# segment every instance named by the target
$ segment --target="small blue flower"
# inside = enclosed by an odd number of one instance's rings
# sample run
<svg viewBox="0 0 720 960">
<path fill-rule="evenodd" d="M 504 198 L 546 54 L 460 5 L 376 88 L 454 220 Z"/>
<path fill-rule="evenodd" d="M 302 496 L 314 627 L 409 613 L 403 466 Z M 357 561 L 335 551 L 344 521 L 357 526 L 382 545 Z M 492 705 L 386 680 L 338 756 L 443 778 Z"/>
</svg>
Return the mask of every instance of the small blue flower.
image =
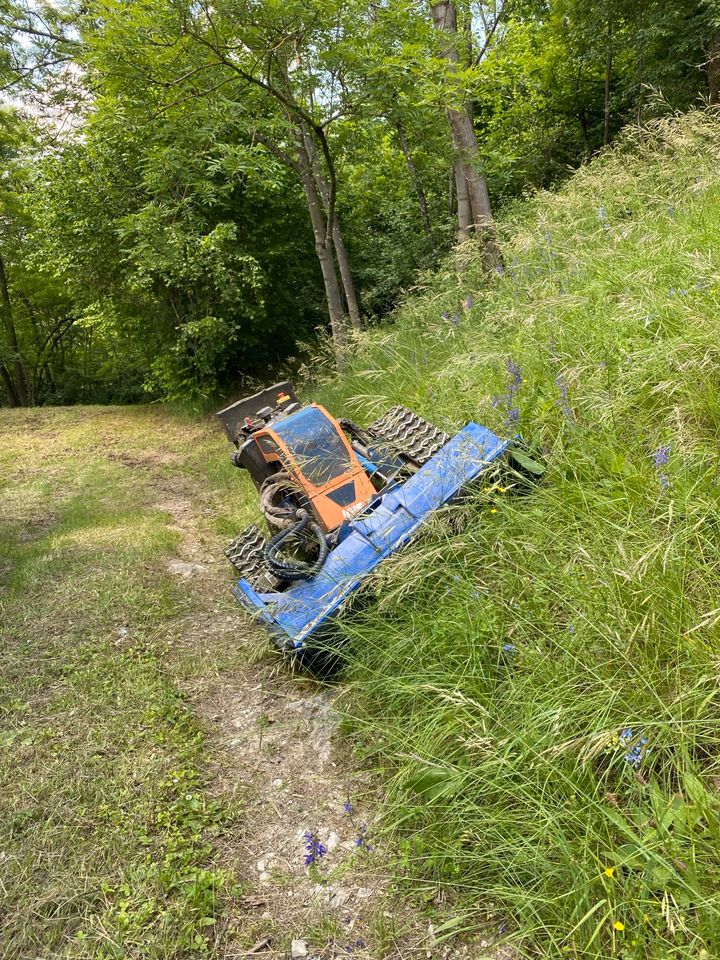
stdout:
<svg viewBox="0 0 720 960">
<path fill-rule="evenodd" d="M 520 413 L 519 408 L 515 406 L 511 408 L 508 412 L 507 417 L 508 424 L 511 425 L 515 424 L 519 421 Z"/>
<path fill-rule="evenodd" d="M 648 752 L 645 748 L 649 740 L 639 732 L 634 731 L 632 728 L 624 728 L 619 735 L 619 740 L 622 745 L 627 746 L 636 741 L 626 752 L 624 758 L 625 762 L 637 769 L 639 767 L 644 755 Z"/>
<path fill-rule="evenodd" d="M 669 462 L 669 456 L 673 445 L 668 444 L 668 445 L 661 446 L 653 453 L 654 463 L 655 467 L 666 466 Z"/>
<path fill-rule="evenodd" d="M 349 815 L 352 814 L 353 810 L 353 806 L 351 802 L 350 801 L 346 801 L 343 806 L 344 811 Z"/>
<path fill-rule="evenodd" d="M 653 454 L 653 461 L 654 467 L 658 474 L 659 483 L 663 489 L 667 489 L 670 485 L 670 481 L 666 475 L 663 468 L 667 466 L 669 462 L 669 456 L 673 445 L 667 444 L 659 447 Z"/>
<path fill-rule="evenodd" d="M 516 390 L 523 385 L 522 367 L 516 363 L 511 358 L 506 361 L 506 368 L 511 377 L 510 388 Z"/>
<path fill-rule="evenodd" d="M 573 624 L 569 624 L 567 628 L 567 632 L 571 634 L 575 634 L 576 633 L 576 629 L 574 625 Z"/>
<path fill-rule="evenodd" d="M 355 841 L 355 847 L 369 851 L 373 849 L 367 840 L 367 833 L 368 829 L 367 824 L 363 824 Z"/>
<path fill-rule="evenodd" d="M 495 266 L 495 270 L 497 274 L 501 276 L 506 274 L 506 270 L 505 266 L 501 263 L 500 263 Z"/>
<path fill-rule="evenodd" d="M 473 299 L 472 294 L 468 294 L 463 302 L 463 306 L 466 311 L 470 311 L 473 307 L 474 303 Z"/>
<path fill-rule="evenodd" d="M 306 855 L 305 853 L 304 862 L 306 866 L 314 865 L 325 856 L 327 852 L 327 848 L 320 840 L 316 831 L 306 831 L 304 834 Z"/>
</svg>

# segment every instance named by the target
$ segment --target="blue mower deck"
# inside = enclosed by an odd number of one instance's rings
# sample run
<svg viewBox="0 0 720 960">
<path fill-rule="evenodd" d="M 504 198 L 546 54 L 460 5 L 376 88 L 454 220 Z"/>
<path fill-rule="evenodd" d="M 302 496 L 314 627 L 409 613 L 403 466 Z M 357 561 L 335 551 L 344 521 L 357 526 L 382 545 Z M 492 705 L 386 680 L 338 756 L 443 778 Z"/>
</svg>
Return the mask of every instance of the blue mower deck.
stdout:
<svg viewBox="0 0 720 960">
<path fill-rule="evenodd" d="M 376 501 L 374 507 L 350 522 L 347 534 L 332 551 L 322 568 L 312 579 L 294 583 L 282 592 L 257 593 L 244 578 L 238 581 L 233 591 L 238 600 L 268 627 L 277 646 L 284 650 L 301 650 L 308 646 L 308 642 L 332 617 L 379 563 L 406 544 L 426 518 L 451 501 L 509 448 L 513 441 L 501 439 L 482 426 L 471 422 L 450 440 L 409 479 L 401 485 L 393 487 Z"/>
</svg>

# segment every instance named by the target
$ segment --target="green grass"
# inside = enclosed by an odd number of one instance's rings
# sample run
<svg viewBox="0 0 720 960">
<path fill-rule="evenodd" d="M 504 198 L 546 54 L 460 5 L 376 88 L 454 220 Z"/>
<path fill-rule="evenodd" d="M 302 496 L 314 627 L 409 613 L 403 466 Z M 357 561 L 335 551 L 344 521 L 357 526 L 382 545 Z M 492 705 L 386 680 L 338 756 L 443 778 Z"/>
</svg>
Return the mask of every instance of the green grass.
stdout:
<svg viewBox="0 0 720 960">
<path fill-rule="evenodd" d="M 203 733 L 172 675 L 217 668 L 220 654 L 207 640 L 199 664 L 191 651 L 170 663 L 165 651 L 200 601 L 165 572 L 164 560 L 177 554 L 178 536 L 166 512 L 156 506 L 158 482 L 165 482 L 169 493 L 214 497 L 212 514 L 219 527 L 243 521 L 228 494 L 233 477 L 214 426 L 169 417 L 158 408 L 49 410 L 45 411 L 0 411 L 0 886 L 0 956 L 10 958 L 181 958 L 215 955 L 216 927 L 237 887 L 236 877 L 214 864 L 215 836 L 234 823 L 240 813 L 209 798 L 206 788 L 207 755 Z"/>
<path fill-rule="evenodd" d="M 388 784 L 387 828 L 403 850 L 398 872 L 415 892 L 443 888 L 455 899 L 459 930 L 477 930 L 490 920 L 522 953 L 578 957 L 675 958 L 720 956 L 720 651 L 719 634 L 720 510 L 720 126 L 717 113 L 696 113 L 626 137 L 622 145 L 579 172 L 558 194 L 540 194 L 502 223 L 506 273 L 484 282 L 476 257 L 460 252 L 441 274 L 430 277 L 397 313 L 395 324 L 359 336 L 343 378 L 327 378 L 316 396 L 331 409 L 365 420 L 397 401 L 451 430 L 472 418 L 505 435 L 519 430 L 547 459 L 546 481 L 527 497 L 512 496 L 490 481 L 477 491 L 459 534 L 439 520 L 419 543 L 383 567 L 373 604 L 345 622 L 353 658 L 347 669 L 349 719 L 359 748 Z M 638 767 L 625 757 L 638 746 Z M 441 315 L 460 313 L 458 327 Z"/>
</svg>

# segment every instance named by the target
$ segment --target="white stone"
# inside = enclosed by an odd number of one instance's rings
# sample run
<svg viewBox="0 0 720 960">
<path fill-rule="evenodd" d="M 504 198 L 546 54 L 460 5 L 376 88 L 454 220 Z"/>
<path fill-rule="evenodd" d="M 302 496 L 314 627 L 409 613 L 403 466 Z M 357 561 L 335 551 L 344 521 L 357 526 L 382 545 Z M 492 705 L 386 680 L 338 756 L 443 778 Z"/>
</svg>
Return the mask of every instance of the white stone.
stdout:
<svg viewBox="0 0 720 960">
<path fill-rule="evenodd" d="M 272 785 L 274 788 L 278 789 L 280 788 L 284 785 L 284 781 L 282 779 L 278 778 L 278 779 L 273 780 Z"/>
<path fill-rule="evenodd" d="M 308 952 L 307 943 L 303 940 L 293 940 L 291 944 L 291 954 L 292 960 L 300 960 L 308 956 Z"/>
</svg>

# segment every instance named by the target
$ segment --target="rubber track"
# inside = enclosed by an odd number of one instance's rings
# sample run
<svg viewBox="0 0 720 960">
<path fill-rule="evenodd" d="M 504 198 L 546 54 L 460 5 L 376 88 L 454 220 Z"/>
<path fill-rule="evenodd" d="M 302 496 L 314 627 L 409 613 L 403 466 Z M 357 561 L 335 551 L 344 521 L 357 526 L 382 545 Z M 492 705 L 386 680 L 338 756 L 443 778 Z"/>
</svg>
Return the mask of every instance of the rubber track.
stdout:
<svg viewBox="0 0 720 960">
<path fill-rule="evenodd" d="M 367 432 L 376 440 L 385 443 L 392 448 L 393 452 L 400 454 L 420 464 L 424 463 L 449 441 L 450 437 L 432 424 L 421 418 L 405 407 L 399 405 L 392 408 L 367 428 Z"/>
<path fill-rule="evenodd" d="M 275 585 L 275 580 L 269 571 L 264 557 L 265 537 L 257 525 L 251 525 L 229 543 L 224 552 L 226 556 L 241 577 L 247 581 L 253 588 L 265 591 L 271 589 Z"/>
</svg>

